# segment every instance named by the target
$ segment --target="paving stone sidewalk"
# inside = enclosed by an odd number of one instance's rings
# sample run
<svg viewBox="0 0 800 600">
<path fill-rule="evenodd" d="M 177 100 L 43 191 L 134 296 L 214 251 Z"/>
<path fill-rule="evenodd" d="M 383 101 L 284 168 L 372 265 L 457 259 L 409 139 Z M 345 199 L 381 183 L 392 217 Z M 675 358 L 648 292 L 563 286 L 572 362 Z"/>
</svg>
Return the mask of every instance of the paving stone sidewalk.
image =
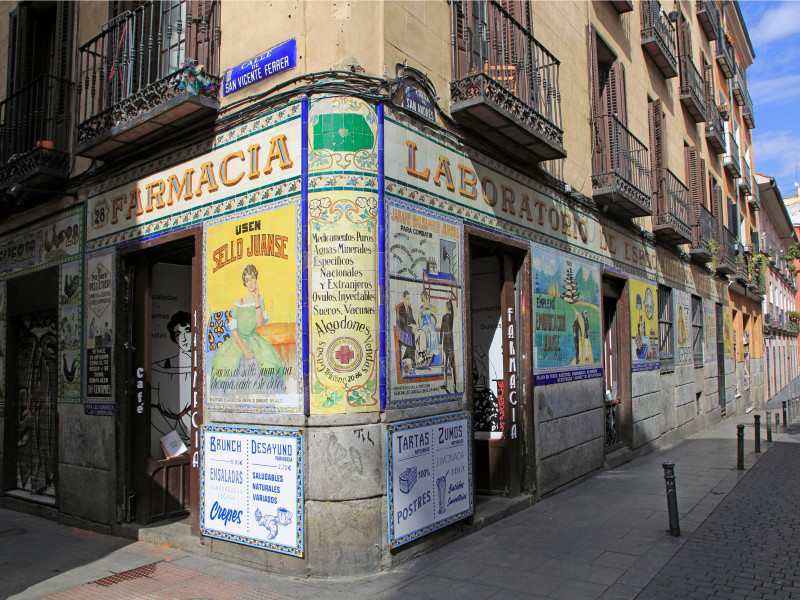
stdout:
<svg viewBox="0 0 800 600">
<path fill-rule="evenodd" d="M 637 598 L 644 599 L 684 599 L 727 598 L 744 600 L 749 598 L 770 599 L 800 598 L 800 478 L 797 473 L 800 462 L 800 444 L 778 442 L 765 454 L 648 585 Z"/>
<path fill-rule="evenodd" d="M 788 503 L 800 490 L 797 486 L 784 497 L 770 496 L 780 477 L 786 479 L 782 468 L 799 458 L 800 446 L 787 443 L 800 440 L 800 424 L 779 435 L 766 455 L 753 455 L 753 415 L 723 422 L 677 444 L 598 475 L 507 518 L 387 572 L 370 576 L 336 579 L 281 577 L 181 549 L 116 538 L 65 526 L 25 514 L 0 509 L 0 598 L 114 598 L 293 599 L 474 599 L 630 599 L 652 593 L 675 594 L 652 597 L 688 598 L 699 589 L 666 590 L 661 583 L 674 581 L 701 581 L 685 570 L 699 563 L 682 555 L 683 550 L 703 553 L 703 544 L 714 543 L 713 551 L 729 544 L 735 551 L 720 557 L 710 550 L 711 558 L 732 566 L 730 557 L 746 547 L 747 575 L 731 572 L 740 588 L 757 579 L 768 557 L 759 555 L 759 547 L 738 545 L 736 540 L 751 540 L 741 520 L 759 513 L 775 516 L 775 503 Z M 662 462 L 674 460 L 682 537 L 669 537 Z M 768 496 L 755 497 L 744 471 L 736 470 L 736 424 L 747 424 L 745 465 L 764 489 Z M 721 520 L 725 527 L 707 541 L 704 522 L 729 495 L 738 514 Z M 774 549 L 793 549 L 785 565 L 798 564 L 797 550 L 775 532 Z M 774 586 L 798 580 L 787 569 L 777 568 L 770 572 Z M 736 499 L 743 476 L 742 493 L 753 501 L 739 509 Z"/>
</svg>

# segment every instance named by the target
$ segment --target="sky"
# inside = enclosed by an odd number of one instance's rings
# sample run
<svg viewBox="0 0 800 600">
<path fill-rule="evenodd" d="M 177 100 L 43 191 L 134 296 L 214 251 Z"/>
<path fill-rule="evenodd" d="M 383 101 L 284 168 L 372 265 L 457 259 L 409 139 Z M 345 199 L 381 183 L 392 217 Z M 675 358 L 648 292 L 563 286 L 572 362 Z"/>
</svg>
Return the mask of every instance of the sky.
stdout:
<svg viewBox="0 0 800 600">
<path fill-rule="evenodd" d="M 784 197 L 796 194 L 795 182 L 800 182 L 800 0 L 778 1 L 743 0 L 739 3 L 755 52 L 755 61 L 748 71 L 748 87 L 753 102 L 755 126 L 753 133 L 754 169 L 762 174 L 774 177 Z"/>
</svg>

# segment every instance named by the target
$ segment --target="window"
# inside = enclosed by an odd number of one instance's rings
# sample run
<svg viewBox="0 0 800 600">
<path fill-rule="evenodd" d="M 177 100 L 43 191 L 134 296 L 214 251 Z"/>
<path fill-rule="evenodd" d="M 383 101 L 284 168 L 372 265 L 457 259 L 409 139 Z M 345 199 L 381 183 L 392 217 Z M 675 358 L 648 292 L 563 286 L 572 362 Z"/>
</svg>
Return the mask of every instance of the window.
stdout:
<svg viewBox="0 0 800 600">
<path fill-rule="evenodd" d="M 692 331 L 693 347 L 694 365 L 697 369 L 703 367 L 704 357 L 703 304 L 702 299 L 698 296 L 692 295 Z"/>
<path fill-rule="evenodd" d="M 661 366 L 661 372 L 670 372 L 674 371 L 673 307 L 672 296 L 672 288 L 659 285 L 658 290 L 659 332 L 659 355 Z"/>
</svg>

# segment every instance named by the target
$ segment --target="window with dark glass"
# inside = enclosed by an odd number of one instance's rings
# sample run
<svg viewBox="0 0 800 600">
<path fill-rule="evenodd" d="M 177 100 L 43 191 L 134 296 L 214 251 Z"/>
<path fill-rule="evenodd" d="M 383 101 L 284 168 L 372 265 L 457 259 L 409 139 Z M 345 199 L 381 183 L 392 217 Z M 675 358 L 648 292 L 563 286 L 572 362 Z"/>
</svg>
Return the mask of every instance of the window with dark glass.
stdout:
<svg viewBox="0 0 800 600">
<path fill-rule="evenodd" d="M 703 318 L 703 306 L 702 299 L 698 296 L 692 295 L 692 324 L 694 367 L 702 367 L 704 359 L 704 341 Z"/>
<path fill-rule="evenodd" d="M 659 355 L 662 372 L 670 372 L 674 370 L 674 347 L 673 324 L 674 320 L 673 311 L 673 297 L 672 290 L 673 289 L 659 284 L 658 291 L 659 336 Z"/>
</svg>

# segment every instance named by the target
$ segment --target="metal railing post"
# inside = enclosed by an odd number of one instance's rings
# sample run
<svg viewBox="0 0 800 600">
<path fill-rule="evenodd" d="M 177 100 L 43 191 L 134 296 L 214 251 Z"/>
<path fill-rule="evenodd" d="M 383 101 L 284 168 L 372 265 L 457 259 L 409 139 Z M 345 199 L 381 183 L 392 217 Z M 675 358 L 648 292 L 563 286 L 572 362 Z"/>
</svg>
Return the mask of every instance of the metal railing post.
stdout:
<svg viewBox="0 0 800 600">
<path fill-rule="evenodd" d="M 761 453 L 760 425 L 760 419 L 762 418 L 757 413 L 754 417 L 754 432 L 755 448 L 754 453 Z"/>
<path fill-rule="evenodd" d="M 676 486 L 673 461 L 667 461 L 662 464 L 664 472 L 665 485 L 666 489 L 668 513 L 669 517 L 670 535 L 674 537 L 680 536 L 679 516 L 677 502 Z"/>
<path fill-rule="evenodd" d="M 787 403 L 786 401 L 782 401 L 782 411 L 783 421 L 784 431 L 787 426 Z"/>
<path fill-rule="evenodd" d="M 737 425 L 737 470 L 744 470 L 744 434 L 745 426 L 742 424 Z"/>
</svg>

